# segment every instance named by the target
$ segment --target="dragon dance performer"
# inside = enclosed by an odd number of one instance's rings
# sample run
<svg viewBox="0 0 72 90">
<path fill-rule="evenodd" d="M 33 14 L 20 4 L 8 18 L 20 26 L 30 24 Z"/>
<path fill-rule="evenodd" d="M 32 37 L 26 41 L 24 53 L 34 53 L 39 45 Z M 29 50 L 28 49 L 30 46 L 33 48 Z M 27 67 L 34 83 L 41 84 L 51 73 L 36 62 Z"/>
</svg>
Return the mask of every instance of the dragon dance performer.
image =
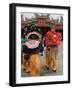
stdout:
<svg viewBox="0 0 72 90">
<path fill-rule="evenodd" d="M 23 45 L 23 49 L 24 55 L 23 63 L 25 67 L 27 72 L 30 72 L 32 76 L 40 76 L 40 68 L 41 70 L 40 65 L 41 65 L 40 62 L 39 52 L 42 52 L 43 50 L 41 42 L 42 38 L 41 32 L 39 31 L 40 29 L 35 26 L 32 27 L 33 26 L 27 27 L 29 29 L 26 31 L 29 31 L 24 34 L 24 38 L 26 41 L 21 45 Z"/>
<path fill-rule="evenodd" d="M 47 48 L 46 57 L 46 67 L 50 69 L 55 72 L 56 72 L 57 68 L 57 60 L 58 48 L 61 44 L 61 41 L 62 37 L 61 33 L 57 32 L 55 32 L 55 28 L 53 26 L 51 30 L 52 31 L 48 31 L 45 38 L 45 44 Z"/>
</svg>

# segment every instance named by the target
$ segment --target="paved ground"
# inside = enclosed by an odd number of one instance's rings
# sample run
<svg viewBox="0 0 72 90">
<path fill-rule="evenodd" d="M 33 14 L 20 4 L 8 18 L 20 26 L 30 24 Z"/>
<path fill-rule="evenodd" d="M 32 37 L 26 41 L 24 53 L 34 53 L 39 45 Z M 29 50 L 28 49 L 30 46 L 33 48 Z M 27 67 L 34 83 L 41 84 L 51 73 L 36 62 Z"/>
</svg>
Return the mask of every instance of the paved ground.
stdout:
<svg viewBox="0 0 72 90">
<path fill-rule="evenodd" d="M 42 68 L 41 72 L 41 76 L 49 76 L 58 75 L 62 75 L 63 73 L 63 45 L 61 45 L 58 49 L 58 55 L 57 60 L 58 64 L 58 68 L 56 72 L 51 71 L 44 67 Z M 24 72 L 22 68 L 21 71 L 21 76 L 24 77 L 30 77 L 30 74 L 25 72 L 25 70 Z M 41 61 L 42 66 L 45 62 L 45 55 L 43 53 L 43 56 L 40 56 L 41 60 Z"/>
</svg>

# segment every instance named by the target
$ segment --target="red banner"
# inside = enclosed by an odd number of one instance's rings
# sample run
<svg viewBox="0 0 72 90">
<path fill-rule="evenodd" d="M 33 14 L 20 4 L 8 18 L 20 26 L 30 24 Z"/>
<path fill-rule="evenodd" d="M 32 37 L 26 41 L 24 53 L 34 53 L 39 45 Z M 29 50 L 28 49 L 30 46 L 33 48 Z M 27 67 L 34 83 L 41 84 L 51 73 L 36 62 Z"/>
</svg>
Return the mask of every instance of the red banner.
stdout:
<svg viewBox="0 0 72 90">
<path fill-rule="evenodd" d="M 45 26 L 45 20 L 43 19 L 39 19 L 38 24 L 40 26 Z"/>
</svg>

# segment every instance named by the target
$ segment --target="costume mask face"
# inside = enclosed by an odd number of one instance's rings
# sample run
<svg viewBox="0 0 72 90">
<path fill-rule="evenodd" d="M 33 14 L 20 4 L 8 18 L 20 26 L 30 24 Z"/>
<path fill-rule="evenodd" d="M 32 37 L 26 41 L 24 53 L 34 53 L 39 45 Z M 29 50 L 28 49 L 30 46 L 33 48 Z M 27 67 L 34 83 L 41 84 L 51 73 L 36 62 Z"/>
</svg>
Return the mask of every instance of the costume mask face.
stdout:
<svg viewBox="0 0 72 90">
<path fill-rule="evenodd" d="M 33 48 L 37 48 L 39 45 L 41 41 L 42 36 L 41 35 L 40 33 L 36 32 L 31 32 L 29 33 L 25 36 L 25 37 L 27 41 L 25 43 L 26 46 L 31 49 Z"/>
</svg>

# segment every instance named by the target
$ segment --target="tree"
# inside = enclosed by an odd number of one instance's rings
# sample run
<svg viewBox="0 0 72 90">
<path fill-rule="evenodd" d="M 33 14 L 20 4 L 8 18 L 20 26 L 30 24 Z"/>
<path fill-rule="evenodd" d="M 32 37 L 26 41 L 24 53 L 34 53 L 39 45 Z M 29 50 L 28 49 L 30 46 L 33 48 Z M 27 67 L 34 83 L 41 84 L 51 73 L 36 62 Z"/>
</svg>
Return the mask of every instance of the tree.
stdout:
<svg viewBox="0 0 72 90">
<path fill-rule="evenodd" d="M 21 13 L 21 20 L 24 20 L 23 15 L 23 13 Z"/>
<path fill-rule="evenodd" d="M 60 23 L 63 23 L 63 16 L 60 16 Z"/>
<path fill-rule="evenodd" d="M 59 16 L 56 20 L 56 23 L 59 23 Z"/>
<path fill-rule="evenodd" d="M 50 19 L 50 14 L 47 14 L 47 18 Z"/>
<path fill-rule="evenodd" d="M 37 13 L 35 13 L 35 17 L 38 18 L 39 16 L 39 14 Z"/>
</svg>

